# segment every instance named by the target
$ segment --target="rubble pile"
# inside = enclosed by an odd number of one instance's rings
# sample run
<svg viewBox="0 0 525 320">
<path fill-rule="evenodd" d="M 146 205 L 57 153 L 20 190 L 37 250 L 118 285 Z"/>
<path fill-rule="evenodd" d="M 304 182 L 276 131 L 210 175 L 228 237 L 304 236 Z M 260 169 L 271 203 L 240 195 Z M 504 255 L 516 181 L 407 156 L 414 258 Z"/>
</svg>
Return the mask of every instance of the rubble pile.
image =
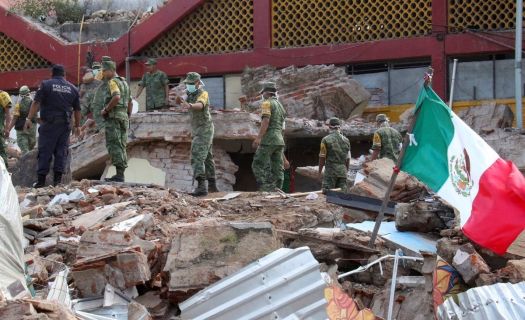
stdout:
<svg viewBox="0 0 525 320">
<path fill-rule="evenodd" d="M 481 106 L 469 108 L 458 112 L 458 116 L 461 118 L 489 144 L 502 158 L 510 160 L 516 165 L 521 172 L 525 172 L 525 155 L 522 151 L 522 147 L 516 147 L 525 145 L 525 133 L 517 129 L 511 129 L 514 119 L 514 115 L 510 107 L 506 105 L 497 105 L 494 103 L 488 103 Z"/>
<path fill-rule="evenodd" d="M 96 299 L 107 296 L 108 289 L 128 296 L 147 307 L 150 313 L 162 317 L 173 311 L 169 304 L 180 302 L 214 282 L 227 276 L 251 262 L 281 247 L 280 238 L 275 230 L 286 230 L 291 232 L 325 223 L 332 223 L 340 208 L 325 204 L 322 199 L 308 200 L 304 198 L 276 196 L 265 194 L 235 194 L 228 201 L 195 198 L 164 188 L 132 184 L 120 184 L 110 185 L 85 180 L 65 186 L 18 190 L 24 229 L 26 260 L 29 275 L 37 291 L 37 297 L 45 297 L 47 293 L 47 283 L 56 279 L 58 273 L 68 268 L 73 299 Z"/>
<path fill-rule="evenodd" d="M 357 81 L 346 74 L 345 69 L 331 65 L 310 65 L 302 68 L 292 66 L 279 70 L 271 66 L 265 66 L 253 69 L 246 69 L 241 79 L 242 91 L 244 96 L 240 98 L 242 108 L 246 110 L 256 110 L 260 105 L 261 96 L 260 92 L 262 83 L 271 81 L 277 83 L 280 100 L 287 111 L 288 117 L 314 119 L 323 121 L 331 117 L 336 116 L 344 120 L 361 115 L 368 104 L 370 93 Z"/>
<path fill-rule="evenodd" d="M 394 319 L 407 319 L 416 312 L 424 319 L 433 317 L 432 278 L 437 256 L 457 274 L 455 286 L 459 290 L 502 282 L 518 283 L 525 280 L 525 265 L 520 255 L 498 256 L 471 243 L 458 229 L 454 209 L 428 193 L 419 182 L 408 176 L 401 176 L 395 190 L 419 190 L 408 197 L 400 197 L 392 222 L 384 222 L 374 248 L 369 248 L 370 230 L 363 227 L 372 225 L 375 217 L 372 211 L 359 220 L 348 208 L 326 203 L 325 196 L 313 193 L 296 194 L 240 193 L 218 194 L 213 198 L 204 199 L 194 198 L 167 188 L 129 183 L 108 185 L 100 182 L 83 180 L 65 186 L 36 189 L 18 188 L 19 201 L 23 218 L 27 272 L 37 290 L 34 300 L 24 299 L 0 303 L 0 314 L 18 313 L 32 315 L 44 312 L 52 320 L 61 309 L 39 306 L 50 302 L 44 299 L 49 291 L 48 282 L 55 281 L 66 269 L 74 312 L 79 313 L 86 301 L 100 301 L 100 305 L 88 312 L 105 311 L 149 314 L 154 318 L 163 319 L 177 314 L 177 305 L 203 289 L 282 247 L 295 248 L 308 247 L 317 261 L 325 265 L 320 269 L 335 273 L 363 269 L 342 279 L 342 286 L 361 310 L 366 309 L 380 317 L 386 316 L 394 266 L 393 259 L 362 268 L 380 258 L 401 249 L 409 255 L 422 258 L 426 261 L 409 261 L 397 266 Z M 367 195 L 379 198 L 393 164 L 390 160 L 377 160 L 365 165 L 366 178 L 354 187 Z M 435 252 L 422 253 L 415 246 L 419 243 L 432 243 Z M 65 308 L 62 316 L 67 319 L 72 312 Z M 433 261 L 432 268 L 427 267 L 428 260 Z"/>
<path fill-rule="evenodd" d="M 395 165 L 393 161 L 386 158 L 371 162 L 365 163 L 363 169 L 368 178 L 363 181 L 358 183 L 350 189 L 351 193 L 379 199 L 383 198 L 386 192 Z M 429 194 L 425 186 L 415 178 L 401 171 L 398 176 L 393 190 L 391 194 L 390 200 L 398 202 L 409 202 L 412 200 L 423 198 Z"/>
</svg>

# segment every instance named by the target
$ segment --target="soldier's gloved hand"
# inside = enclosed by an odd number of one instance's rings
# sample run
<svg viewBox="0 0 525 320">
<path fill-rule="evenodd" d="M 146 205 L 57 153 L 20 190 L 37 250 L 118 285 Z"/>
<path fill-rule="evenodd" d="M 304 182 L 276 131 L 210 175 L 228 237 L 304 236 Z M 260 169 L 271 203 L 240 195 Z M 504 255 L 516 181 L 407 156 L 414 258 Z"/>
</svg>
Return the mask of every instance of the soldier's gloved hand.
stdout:
<svg viewBox="0 0 525 320">
<path fill-rule="evenodd" d="M 286 171 L 287 170 L 290 168 L 290 162 L 286 159 L 284 159 L 283 163 L 283 167 Z"/>
<path fill-rule="evenodd" d="M 106 108 L 103 108 L 101 111 L 101 116 L 104 118 L 106 118 L 108 113 L 106 110 Z"/>
</svg>

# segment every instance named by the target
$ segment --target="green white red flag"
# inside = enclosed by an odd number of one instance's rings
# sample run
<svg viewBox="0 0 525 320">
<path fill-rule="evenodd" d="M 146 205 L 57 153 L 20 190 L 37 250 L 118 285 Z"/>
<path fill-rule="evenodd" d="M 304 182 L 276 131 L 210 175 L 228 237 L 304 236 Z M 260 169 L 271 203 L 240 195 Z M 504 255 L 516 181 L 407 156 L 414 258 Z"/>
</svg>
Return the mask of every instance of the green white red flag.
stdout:
<svg viewBox="0 0 525 320">
<path fill-rule="evenodd" d="M 431 88 L 426 86 L 421 90 L 416 106 L 420 110 L 401 168 L 419 179 L 460 212 L 460 223 L 464 234 L 474 242 L 499 254 L 504 254 L 510 246 L 525 229 L 525 178 L 512 162 L 501 159 L 497 153 L 447 106 Z"/>
</svg>

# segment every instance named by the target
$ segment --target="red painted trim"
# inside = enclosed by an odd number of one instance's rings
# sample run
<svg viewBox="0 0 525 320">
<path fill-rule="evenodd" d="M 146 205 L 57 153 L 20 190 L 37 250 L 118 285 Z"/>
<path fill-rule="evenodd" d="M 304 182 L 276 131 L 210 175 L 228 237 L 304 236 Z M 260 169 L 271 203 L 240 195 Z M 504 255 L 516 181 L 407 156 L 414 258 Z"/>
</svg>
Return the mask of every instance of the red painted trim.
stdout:
<svg viewBox="0 0 525 320">
<path fill-rule="evenodd" d="M 435 34 L 440 33 L 444 33 L 447 31 L 448 19 L 448 0 L 432 0 L 432 33 Z"/>
<path fill-rule="evenodd" d="M 276 49 L 260 49 L 249 52 L 209 55 L 175 57 L 159 59 L 158 66 L 170 76 L 180 76 L 190 71 L 194 71 L 209 75 L 233 73 L 241 73 L 245 67 L 256 67 L 268 64 L 280 68 L 292 65 L 301 66 L 312 64 L 343 64 L 400 59 L 431 57 L 438 43 L 432 36 L 411 39 L 389 40 L 364 43 L 302 48 Z M 139 68 L 133 67 L 132 78 L 139 78 L 142 74 L 137 72 Z"/>
<path fill-rule="evenodd" d="M 272 47 L 272 0 L 258 0 L 254 2 L 254 45 L 255 49 L 268 49 Z"/>
<path fill-rule="evenodd" d="M 131 55 L 135 55 L 166 32 L 196 9 L 205 3 L 205 0 L 172 0 L 146 20 L 143 21 L 131 30 L 130 38 L 131 46 Z M 128 54 L 128 34 L 126 33 L 110 45 L 110 55 L 118 64 L 123 63 Z"/>
<path fill-rule="evenodd" d="M 25 47 L 36 53 L 48 61 L 60 61 L 64 59 L 64 55 L 65 53 L 63 49 L 66 44 L 60 40 L 40 30 L 34 25 L 20 17 L 11 13 L 3 7 L 0 7 L 0 31 L 21 44 Z"/>
<path fill-rule="evenodd" d="M 12 72 L 7 72 L 1 73 L 0 80 L 0 89 L 7 91 L 15 91 L 19 89 L 22 85 L 26 85 L 33 89 L 37 89 L 40 85 L 41 81 L 50 78 L 51 74 L 50 69 L 36 69 L 34 70 L 27 70 Z"/>
<path fill-rule="evenodd" d="M 455 56 L 468 55 L 495 54 L 499 53 L 512 52 L 512 49 L 481 38 L 471 33 L 463 33 L 459 34 L 447 34 L 445 48 L 446 46 L 446 54 Z M 499 32 L 492 35 L 489 33 L 482 33 L 482 35 L 493 39 L 499 42 L 507 44 L 512 47 L 514 47 L 514 32 Z"/>
</svg>

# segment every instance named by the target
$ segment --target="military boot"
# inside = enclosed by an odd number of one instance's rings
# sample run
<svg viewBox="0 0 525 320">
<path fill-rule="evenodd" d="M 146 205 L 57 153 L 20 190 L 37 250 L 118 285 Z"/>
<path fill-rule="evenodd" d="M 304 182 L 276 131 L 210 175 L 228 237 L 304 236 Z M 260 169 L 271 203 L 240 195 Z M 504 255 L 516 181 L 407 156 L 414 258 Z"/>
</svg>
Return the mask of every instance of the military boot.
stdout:
<svg viewBox="0 0 525 320">
<path fill-rule="evenodd" d="M 112 176 L 111 178 L 107 178 L 105 179 L 106 181 L 117 182 L 124 182 L 124 173 L 125 169 L 123 168 L 116 168 L 116 175 Z"/>
<path fill-rule="evenodd" d="M 208 192 L 213 193 L 219 192 L 219 191 L 216 184 L 216 179 L 214 178 L 209 178 L 208 181 Z"/>
<path fill-rule="evenodd" d="M 190 194 L 195 197 L 205 196 L 209 193 L 208 192 L 206 185 L 205 180 L 206 179 L 201 178 L 197 179 L 198 183 L 198 185 L 196 189 Z"/>
<path fill-rule="evenodd" d="M 46 175 L 40 175 L 39 173 L 37 182 L 33 184 L 33 187 L 36 188 L 41 188 L 45 186 L 46 179 Z"/>
<path fill-rule="evenodd" d="M 55 186 L 59 185 L 62 181 L 62 175 L 64 175 L 60 172 L 54 172 L 53 186 Z"/>
</svg>

